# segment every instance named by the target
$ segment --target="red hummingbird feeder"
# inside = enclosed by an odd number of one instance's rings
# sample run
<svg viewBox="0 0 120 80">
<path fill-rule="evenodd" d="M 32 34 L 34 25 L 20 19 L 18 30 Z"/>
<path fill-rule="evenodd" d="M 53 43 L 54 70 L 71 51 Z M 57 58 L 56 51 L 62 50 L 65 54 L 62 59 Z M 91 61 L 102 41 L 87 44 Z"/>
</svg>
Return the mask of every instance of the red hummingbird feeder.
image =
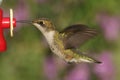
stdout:
<svg viewBox="0 0 120 80">
<path fill-rule="evenodd" d="M 13 26 L 16 27 L 16 20 L 17 19 L 13 18 L 13 14 L 11 10 L 10 13 L 10 17 L 3 17 L 3 12 L 1 8 L 0 11 L 0 52 L 2 52 L 6 51 L 7 47 L 6 41 L 4 37 L 4 32 L 3 34 L 4 30 L 5 29 L 10 28 L 11 32 L 12 35 Z"/>
</svg>

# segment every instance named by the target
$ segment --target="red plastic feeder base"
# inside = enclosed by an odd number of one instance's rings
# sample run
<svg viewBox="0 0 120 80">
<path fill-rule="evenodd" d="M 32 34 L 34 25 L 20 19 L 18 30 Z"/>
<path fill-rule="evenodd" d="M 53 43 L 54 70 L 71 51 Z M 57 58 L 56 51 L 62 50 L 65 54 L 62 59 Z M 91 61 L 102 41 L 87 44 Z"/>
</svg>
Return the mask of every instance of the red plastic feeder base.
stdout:
<svg viewBox="0 0 120 80">
<path fill-rule="evenodd" d="M 3 17 L 3 12 L 1 8 L 0 10 L 0 52 L 4 52 L 6 49 L 6 42 L 4 37 L 3 30 L 5 28 L 10 28 L 10 18 L 8 17 Z M 16 20 L 17 19 L 13 18 L 13 25 L 15 28 L 16 24 Z"/>
</svg>

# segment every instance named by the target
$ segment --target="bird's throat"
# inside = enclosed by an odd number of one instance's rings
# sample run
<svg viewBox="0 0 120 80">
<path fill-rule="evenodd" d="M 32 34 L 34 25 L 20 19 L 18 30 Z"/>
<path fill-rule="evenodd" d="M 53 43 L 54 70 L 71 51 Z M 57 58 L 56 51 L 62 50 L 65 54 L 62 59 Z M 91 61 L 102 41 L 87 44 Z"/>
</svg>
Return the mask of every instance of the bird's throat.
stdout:
<svg viewBox="0 0 120 80">
<path fill-rule="evenodd" d="M 49 45 L 52 45 L 54 41 L 54 39 L 55 31 L 50 31 L 48 32 L 44 32 L 43 34 L 45 37 Z"/>
</svg>

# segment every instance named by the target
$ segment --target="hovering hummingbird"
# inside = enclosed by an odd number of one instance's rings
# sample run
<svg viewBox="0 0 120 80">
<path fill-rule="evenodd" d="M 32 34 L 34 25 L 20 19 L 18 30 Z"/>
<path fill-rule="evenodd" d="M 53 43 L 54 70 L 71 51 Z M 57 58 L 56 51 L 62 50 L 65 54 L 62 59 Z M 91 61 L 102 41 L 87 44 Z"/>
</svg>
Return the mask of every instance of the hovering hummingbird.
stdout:
<svg viewBox="0 0 120 80">
<path fill-rule="evenodd" d="M 50 47 L 51 51 L 62 59 L 69 63 L 77 63 L 81 62 L 96 63 L 101 63 L 101 62 L 94 59 L 90 57 L 89 57 L 81 52 L 77 50 L 79 46 L 85 42 L 89 39 L 95 36 L 97 32 L 96 33 L 95 29 L 91 29 L 85 25 L 81 24 L 72 25 L 68 27 L 61 32 L 58 32 L 55 28 L 54 24 L 49 20 L 44 18 L 39 18 L 41 19 L 34 20 L 33 19 L 32 24 L 40 30 L 45 37 Z"/>
</svg>

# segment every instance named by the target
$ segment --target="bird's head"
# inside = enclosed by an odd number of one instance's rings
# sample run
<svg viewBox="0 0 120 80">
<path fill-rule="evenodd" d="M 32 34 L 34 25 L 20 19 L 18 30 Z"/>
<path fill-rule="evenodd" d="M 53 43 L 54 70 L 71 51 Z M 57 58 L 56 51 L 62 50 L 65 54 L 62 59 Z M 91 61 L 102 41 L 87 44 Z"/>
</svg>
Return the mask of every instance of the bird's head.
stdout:
<svg viewBox="0 0 120 80">
<path fill-rule="evenodd" d="M 35 20 L 34 21 L 33 19 L 32 24 L 37 27 L 40 31 L 45 32 L 47 32 L 55 30 L 55 28 L 51 21 L 47 19 L 43 18 Z"/>
</svg>

